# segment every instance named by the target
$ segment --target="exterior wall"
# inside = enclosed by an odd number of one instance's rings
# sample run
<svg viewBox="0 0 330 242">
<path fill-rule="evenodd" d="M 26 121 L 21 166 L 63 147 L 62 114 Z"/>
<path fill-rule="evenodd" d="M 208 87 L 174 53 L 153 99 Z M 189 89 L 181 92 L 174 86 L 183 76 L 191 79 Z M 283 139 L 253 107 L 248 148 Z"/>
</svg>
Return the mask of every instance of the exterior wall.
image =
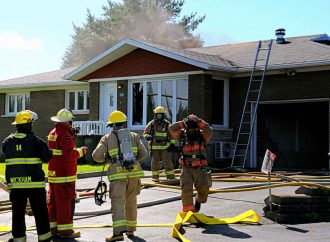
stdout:
<svg viewBox="0 0 330 242">
<path fill-rule="evenodd" d="M 140 49 L 134 51 L 107 65 L 86 76 L 81 79 L 85 80 L 103 78 L 123 77 L 128 76 L 153 75 L 158 74 L 169 73 L 184 72 L 200 70 L 198 68 L 163 56 Z"/>
<path fill-rule="evenodd" d="M 188 80 L 188 111 L 190 114 L 194 114 L 202 118 L 207 122 L 210 123 L 212 119 L 212 113 L 211 115 L 212 105 L 212 85 L 211 81 L 212 79 L 211 75 L 197 74 L 199 75 L 189 75 Z"/>
<path fill-rule="evenodd" d="M 266 76 L 260 101 L 291 100 L 308 99 L 329 98 L 330 88 L 330 71 L 324 71 L 321 72 L 297 73 L 295 77 L 293 78 L 282 75 Z M 236 137 L 241 115 L 248 86 L 249 77 L 245 78 L 234 78 L 230 79 L 230 128 L 234 128 L 234 138 Z"/>
<path fill-rule="evenodd" d="M 330 71 L 324 71 L 320 72 L 297 73 L 295 77 L 290 77 L 282 75 L 267 76 L 264 82 L 263 90 L 261 96 L 261 102 L 264 101 L 303 100 L 307 103 L 309 99 L 324 99 L 325 102 L 329 99 L 330 87 L 329 79 Z M 313 165 L 324 168 L 327 159 L 325 156 L 327 152 L 324 148 L 330 144 L 330 133 L 329 135 L 330 126 L 329 117 L 326 121 L 322 119 L 323 123 L 328 122 L 327 136 L 328 144 L 325 144 L 326 140 L 319 144 L 320 152 L 315 149 L 315 144 L 310 146 L 312 150 L 290 150 L 282 152 L 281 156 L 277 162 L 278 167 L 299 168 L 313 168 Z M 247 89 L 249 78 L 237 78 L 233 79 L 230 79 L 230 126 L 233 130 L 233 138 L 235 141 L 237 134 L 240 120 Z M 263 155 L 259 152 L 257 161 L 258 167 L 261 164 Z M 311 113 L 307 108 L 306 112 L 307 118 L 313 119 L 309 114 Z M 257 144 L 263 144 L 263 141 L 258 137 Z M 314 164 L 311 164 L 310 160 L 315 158 Z M 314 119 L 313 123 L 322 123 Z M 313 155 L 313 158 L 309 159 L 307 155 Z M 261 132 L 260 127 L 258 127 L 258 132 Z M 309 130 L 305 132 L 314 132 Z M 312 152 L 316 152 L 314 156 Z"/>
<path fill-rule="evenodd" d="M 50 119 L 51 116 L 55 116 L 57 112 L 65 106 L 65 90 L 53 90 L 49 91 L 30 91 L 30 109 L 38 114 L 38 119 L 33 125 L 33 131 L 41 138 L 46 141 L 49 131 L 53 128 L 54 124 Z M 8 136 L 8 135 L 16 130 L 16 128 L 10 124 L 14 121 L 14 117 L 0 117 L 0 139 L 1 141 Z M 0 94 L 0 114 L 3 115 L 5 114 L 5 98 L 6 94 Z M 88 113 L 83 115 L 75 115 L 75 120 L 79 121 L 84 120 L 88 120 Z"/>
<path fill-rule="evenodd" d="M 89 120 L 94 121 L 99 120 L 99 109 L 100 91 L 100 83 L 98 82 L 90 82 L 89 89 L 90 96 L 89 99 Z"/>
<path fill-rule="evenodd" d="M 10 124 L 14 121 L 13 118 L 14 117 L 2 117 L 2 115 L 5 115 L 5 99 L 6 95 L 5 93 L 1 93 L 0 96 L 0 128 L 0 142 L 1 142 L 11 133 L 15 130 L 15 127 Z M 0 154 L 2 153 L 2 149 L 0 147 Z M 1 161 L 1 156 L 0 159 Z"/>
</svg>

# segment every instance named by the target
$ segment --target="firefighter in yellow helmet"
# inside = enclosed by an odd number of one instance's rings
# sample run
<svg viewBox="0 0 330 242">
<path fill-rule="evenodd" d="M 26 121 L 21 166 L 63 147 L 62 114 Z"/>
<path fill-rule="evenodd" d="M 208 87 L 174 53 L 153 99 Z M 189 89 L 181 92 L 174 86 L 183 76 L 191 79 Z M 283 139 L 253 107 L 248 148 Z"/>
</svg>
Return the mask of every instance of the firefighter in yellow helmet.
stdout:
<svg viewBox="0 0 330 242">
<path fill-rule="evenodd" d="M 15 120 L 12 124 L 16 126 L 17 132 L 10 135 L 2 142 L 2 150 L 5 156 L 6 170 L 6 179 L 10 193 L 10 200 L 12 203 L 12 232 L 13 238 L 8 241 L 27 241 L 25 219 L 25 210 L 28 198 L 34 215 L 38 234 L 38 241 L 51 241 L 51 234 L 49 224 L 46 200 L 45 179 L 45 175 L 42 169 L 42 162 L 48 162 L 51 158 L 51 153 L 46 143 L 32 132 L 33 115 L 28 111 L 21 111 L 16 115 Z"/>
<path fill-rule="evenodd" d="M 171 144 L 175 145 L 175 140 L 172 140 L 168 128 L 171 123 L 165 119 L 165 114 L 166 112 L 164 107 L 159 106 L 154 109 L 154 119 L 149 122 L 146 127 L 144 131 L 144 138 L 149 141 L 149 148 L 151 156 L 151 160 L 152 180 L 159 183 L 159 167 L 160 161 L 164 161 L 163 162 L 165 169 L 165 173 L 168 180 L 174 179 L 175 177 L 173 168 L 173 164 L 171 160 L 170 153 L 168 150 Z"/>
<path fill-rule="evenodd" d="M 109 115 L 108 126 L 114 127 L 109 133 L 102 137 L 92 155 L 95 161 L 99 163 L 107 162 L 110 163 L 108 174 L 108 178 L 110 182 L 110 194 L 112 211 L 113 229 L 113 235 L 106 237 L 106 241 L 121 241 L 124 239 L 123 235 L 125 232 L 128 237 L 134 236 L 134 231 L 136 231 L 137 215 L 137 196 L 140 192 L 140 178 L 144 176 L 144 174 L 139 162 L 147 157 L 147 152 L 137 133 L 129 132 L 127 128 L 124 128 L 127 118 L 123 112 L 116 110 Z"/>
</svg>

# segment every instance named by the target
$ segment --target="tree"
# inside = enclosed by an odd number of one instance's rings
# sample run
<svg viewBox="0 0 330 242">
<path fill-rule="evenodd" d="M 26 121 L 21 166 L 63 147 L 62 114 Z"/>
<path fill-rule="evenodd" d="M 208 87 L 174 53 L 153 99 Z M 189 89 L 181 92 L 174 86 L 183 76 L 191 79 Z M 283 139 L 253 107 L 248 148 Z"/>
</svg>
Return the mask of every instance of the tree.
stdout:
<svg viewBox="0 0 330 242">
<path fill-rule="evenodd" d="M 130 38 L 142 41 L 163 44 L 167 46 L 180 48 L 199 47 L 204 44 L 199 35 L 194 35 L 193 32 L 204 20 L 205 16 L 197 16 L 196 12 L 189 15 L 184 15 L 181 19 L 180 16 L 185 0 L 124 0 L 120 3 L 108 0 L 106 5 L 102 7 L 103 11 L 101 17 L 96 17 L 87 9 L 86 23 L 81 26 L 73 25 L 74 31 L 71 44 L 68 46 L 62 59 L 62 68 L 80 65 L 103 52 L 117 42 L 125 38 Z"/>
</svg>

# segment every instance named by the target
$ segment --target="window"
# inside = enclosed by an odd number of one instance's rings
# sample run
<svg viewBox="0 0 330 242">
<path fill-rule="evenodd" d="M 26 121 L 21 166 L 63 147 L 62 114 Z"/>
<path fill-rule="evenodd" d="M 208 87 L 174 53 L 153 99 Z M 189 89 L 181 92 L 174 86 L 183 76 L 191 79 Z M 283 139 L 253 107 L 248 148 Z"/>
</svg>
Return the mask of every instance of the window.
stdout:
<svg viewBox="0 0 330 242">
<path fill-rule="evenodd" d="M 212 84 L 212 108 L 211 106 L 212 115 L 211 120 L 213 127 L 224 127 L 228 128 L 229 126 L 229 81 L 227 78 L 223 78 L 215 76 L 213 76 L 211 86 Z M 213 91 L 216 90 L 216 92 Z"/>
<path fill-rule="evenodd" d="M 166 80 L 160 81 L 156 80 L 150 81 L 135 81 L 130 83 L 129 110 L 129 124 L 136 127 L 141 126 L 145 126 L 154 116 L 153 112 L 154 108 L 160 105 L 164 107 L 166 111 L 166 118 L 171 122 L 176 122 L 176 120 L 181 120 L 188 115 L 188 80 Z"/>
<path fill-rule="evenodd" d="M 6 103 L 6 114 L 9 115 L 14 115 L 19 112 L 23 110 L 31 108 L 30 107 L 30 94 L 28 93 L 21 93 L 17 94 L 7 94 Z"/>
<path fill-rule="evenodd" d="M 66 106 L 70 107 L 68 108 L 75 112 L 84 111 L 88 111 L 89 109 L 89 91 L 87 90 L 78 90 L 76 91 L 69 91 L 67 97 L 68 105 Z"/>
</svg>

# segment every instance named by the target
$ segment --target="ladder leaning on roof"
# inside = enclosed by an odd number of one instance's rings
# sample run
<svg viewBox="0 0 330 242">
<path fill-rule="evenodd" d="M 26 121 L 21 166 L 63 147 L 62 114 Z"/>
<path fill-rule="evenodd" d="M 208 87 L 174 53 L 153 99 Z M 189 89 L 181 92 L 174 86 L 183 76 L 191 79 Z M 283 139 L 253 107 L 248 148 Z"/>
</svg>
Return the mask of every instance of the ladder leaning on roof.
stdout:
<svg viewBox="0 0 330 242">
<path fill-rule="evenodd" d="M 245 164 L 248 153 L 250 146 L 251 138 L 256 118 L 257 110 L 265 76 L 272 47 L 273 39 L 265 42 L 259 41 L 256 53 L 256 55 L 249 83 L 242 114 L 237 135 L 235 147 L 232 160 L 231 167 L 235 167 L 244 169 Z M 261 72 L 262 72 L 261 76 L 256 77 L 256 72 Z"/>
</svg>

